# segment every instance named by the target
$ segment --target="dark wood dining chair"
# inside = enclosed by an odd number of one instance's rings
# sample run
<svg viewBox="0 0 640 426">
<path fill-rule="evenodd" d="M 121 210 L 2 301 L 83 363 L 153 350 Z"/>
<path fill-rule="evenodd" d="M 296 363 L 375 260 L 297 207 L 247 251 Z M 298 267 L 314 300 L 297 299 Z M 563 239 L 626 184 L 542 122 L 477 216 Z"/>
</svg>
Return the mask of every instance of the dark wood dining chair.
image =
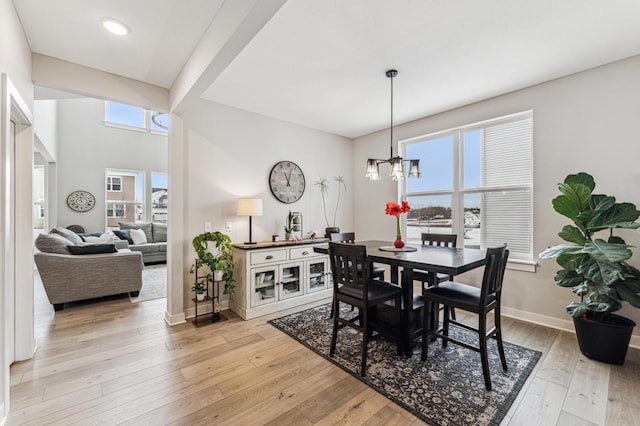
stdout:
<svg viewBox="0 0 640 426">
<path fill-rule="evenodd" d="M 402 288 L 393 284 L 378 280 L 371 279 L 369 275 L 369 269 L 366 246 L 360 245 L 329 242 L 329 256 L 333 275 L 335 316 L 333 314 L 333 326 L 332 337 L 329 356 L 333 358 L 336 348 L 338 331 L 346 326 L 351 327 L 361 332 L 363 336 L 360 376 L 365 376 L 366 370 L 367 351 L 368 341 L 375 337 L 372 330 L 389 333 L 396 336 L 397 354 L 402 355 L 402 343 L 400 338 L 401 324 L 401 298 Z M 374 319 L 370 317 L 369 312 L 374 307 L 390 300 L 394 300 L 394 308 L 396 313 L 395 324 L 376 323 Z M 342 317 L 340 313 L 340 303 L 345 303 L 358 309 L 358 313 L 354 318 L 351 312 L 351 318 Z"/>
<path fill-rule="evenodd" d="M 355 232 L 346 232 L 342 233 L 334 233 L 330 234 L 330 240 L 334 242 L 339 242 L 348 243 L 352 244 L 355 243 Z M 377 267 L 373 266 L 373 270 L 372 275 L 374 279 L 379 279 L 384 281 L 385 269 L 381 267 Z"/>
<path fill-rule="evenodd" d="M 422 245 L 449 247 L 455 248 L 457 245 L 457 234 L 446 234 L 422 233 L 421 235 Z M 429 280 L 429 275 L 432 272 L 420 270 L 413 270 L 414 280 L 421 281 L 424 288 Z M 446 274 L 438 273 L 436 279 L 438 283 L 446 281 L 453 280 L 452 276 Z"/>
<path fill-rule="evenodd" d="M 480 353 L 485 386 L 487 390 L 491 390 L 491 383 L 488 359 L 487 342 L 491 337 L 496 339 L 503 370 L 508 370 L 502 341 L 500 315 L 501 294 L 504 274 L 509 252 L 504 244 L 500 247 L 487 249 L 485 268 L 481 288 L 451 281 L 445 282 L 423 289 L 423 294 L 425 306 L 423 320 L 422 361 L 426 361 L 429 341 L 433 337 L 442 339 L 442 346 L 446 347 L 449 341 Z M 456 339 L 449 335 L 449 329 L 452 324 L 478 333 L 479 339 L 479 348 L 470 344 Z M 478 329 L 449 318 L 449 309 L 454 308 L 478 314 Z M 431 324 L 431 313 L 435 304 L 444 304 L 443 327 L 438 330 L 430 330 Z M 494 311 L 494 326 L 487 331 L 487 315 Z"/>
</svg>

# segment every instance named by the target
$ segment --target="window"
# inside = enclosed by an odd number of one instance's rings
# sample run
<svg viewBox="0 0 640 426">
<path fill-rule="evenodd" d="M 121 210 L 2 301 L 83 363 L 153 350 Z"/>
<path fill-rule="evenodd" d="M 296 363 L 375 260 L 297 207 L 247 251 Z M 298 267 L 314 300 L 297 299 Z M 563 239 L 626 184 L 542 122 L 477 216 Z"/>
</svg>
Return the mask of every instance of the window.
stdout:
<svg viewBox="0 0 640 426">
<path fill-rule="evenodd" d="M 105 121 L 108 123 L 130 127 L 145 128 L 145 110 L 142 108 L 110 101 L 106 101 L 105 106 L 106 113 L 105 116 Z"/>
<path fill-rule="evenodd" d="M 128 222 L 145 221 L 144 194 L 144 172 L 118 170 L 108 169 L 106 172 L 106 210 L 105 214 L 108 228 L 119 228 L 119 222 Z"/>
<path fill-rule="evenodd" d="M 121 219 L 125 218 L 126 214 L 126 207 L 124 204 L 112 203 L 107 203 L 107 217 L 110 218 L 117 218 Z"/>
<path fill-rule="evenodd" d="M 105 101 L 105 125 L 120 127 L 134 130 L 158 133 L 167 133 L 169 126 L 169 114 L 155 111 L 150 111 L 140 107 L 133 106 L 111 101 Z"/>
<path fill-rule="evenodd" d="M 483 248 L 495 246 L 506 242 L 510 250 L 510 259 L 533 261 L 532 226 L 532 188 L 533 184 L 532 135 L 532 112 L 528 111 L 402 142 L 406 157 L 420 159 L 422 175 L 419 179 L 405 179 L 403 189 L 403 198 L 407 199 L 413 209 L 407 216 L 407 237 L 409 241 L 420 242 L 420 232 L 453 233 L 463 236 L 464 248 Z"/>
<path fill-rule="evenodd" d="M 107 191 L 120 192 L 121 192 L 122 188 L 122 177 L 120 176 L 107 176 Z"/>
<path fill-rule="evenodd" d="M 167 222 L 168 200 L 168 178 L 166 173 L 152 173 L 151 177 L 152 185 L 151 207 L 152 215 L 152 221 L 165 223 Z"/>
</svg>

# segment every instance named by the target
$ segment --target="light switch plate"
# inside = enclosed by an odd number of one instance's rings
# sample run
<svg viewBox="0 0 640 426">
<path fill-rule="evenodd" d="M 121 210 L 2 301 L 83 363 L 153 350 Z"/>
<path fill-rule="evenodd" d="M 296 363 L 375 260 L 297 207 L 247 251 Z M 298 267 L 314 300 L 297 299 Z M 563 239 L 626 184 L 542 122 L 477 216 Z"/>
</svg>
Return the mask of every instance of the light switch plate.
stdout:
<svg viewBox="0 0 640 426">
<path fill-rule="evenodd" d="M 211 232 L 212 228 L 212 227 L 210 222 L 205 222 L 204 227 L 204 231 L 207 232 Z"/>
<path fill-rule="evenodd" d="M 230 222 L 225 222 L 225 232 L 229 232 L 232 231 L 232 223 Z"/>
</svg>

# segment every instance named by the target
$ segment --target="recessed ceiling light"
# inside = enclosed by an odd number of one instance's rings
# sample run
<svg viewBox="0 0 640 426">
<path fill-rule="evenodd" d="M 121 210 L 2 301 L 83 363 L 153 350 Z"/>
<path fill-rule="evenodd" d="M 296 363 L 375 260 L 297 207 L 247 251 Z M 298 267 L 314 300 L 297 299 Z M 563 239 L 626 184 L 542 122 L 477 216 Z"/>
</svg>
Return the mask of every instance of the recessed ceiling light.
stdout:
<svg viewBox="0 0 640 426">
<path fill-rule="evenodd" d="M 101 18 L 101 22 L 104 28 L 108 31 L 114 34 L 122 36 L 127 35 L 130 31 L 129 27 L 123 23 L 115 19 L 111 18 Z"/>
</svg>

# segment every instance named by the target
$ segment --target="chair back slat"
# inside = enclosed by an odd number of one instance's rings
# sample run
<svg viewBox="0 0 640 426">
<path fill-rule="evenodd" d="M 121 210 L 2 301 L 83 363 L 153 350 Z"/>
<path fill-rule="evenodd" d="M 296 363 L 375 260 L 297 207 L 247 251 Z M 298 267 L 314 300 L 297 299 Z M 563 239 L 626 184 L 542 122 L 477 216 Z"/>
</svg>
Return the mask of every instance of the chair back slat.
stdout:
<svg viewBox="0 0 640 426">
<path fill-rule="evenodd" d="M 362 292 L 362 296 L 363 300 L 367 300 L 366 287 L 365 283 L 369 280 L 369 267 L 367 257 L 366 246 L 336 242 L 329 242 L 329 255 L 333 277 L 334 291 L 337 291 L 340 286 L 348 286 Z"/>
<path fill-rule="evenodd" d="M 486 254 L 486 262 L 482 285 L 482 299 L 486 301 L 489 295 L 497 294 L 498 299 L 501 292 L 502 286 L 507 261 L 509 254 L 506 243 L 502 246 L 494 248 L 488 248 Z"/>
<path fill-rule="evenodd" d="M 447 247 L 457 247 L 457 234 L 445 234 L 425 233 L 421 234 L 422 245 L 438 246 Z"/>
<path fill-rule="evenodd" d="M 343 233 L 331 233 L 330 236 L 330 240 L 334 242 L 354 243 L 355 241 L 355 232 L 347 232 Z"/>
</svg>

